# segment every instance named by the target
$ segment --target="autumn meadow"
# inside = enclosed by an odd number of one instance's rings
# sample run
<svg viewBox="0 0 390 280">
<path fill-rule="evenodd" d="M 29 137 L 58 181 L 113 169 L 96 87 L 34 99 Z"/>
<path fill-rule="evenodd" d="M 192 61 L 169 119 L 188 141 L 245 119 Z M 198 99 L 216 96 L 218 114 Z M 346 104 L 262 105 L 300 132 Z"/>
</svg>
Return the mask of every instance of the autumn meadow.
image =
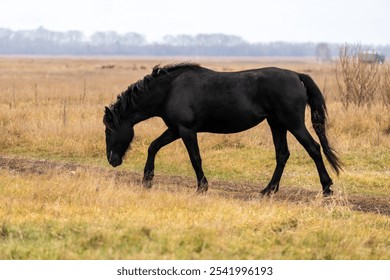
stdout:
<svg viewBox="0 0 390 280">
<path fill-rule="evenodd" d="M 379 65 L 376 74 L 382 78 L 368 86 L 366 91 L 375 85 L 376 89 L 371 98 L 355 104 L 353 97 L 343 94 L 342 65 L 338 61 L 319 63 L 313 58 L 150 58 L 114 57 L 92 58 L 68 57 L 0 57 L 0 259 L 390 259 L 390 99 L 388 79 L 389 64 Z M 153 189 L 142 189 L 141 179 L 149 144 L 166 129 L 161 119 L 150 119 L 135 126 L 135 139 L 122 165 L 114 170 L 108 163 L 106 157 L 103 119 L 104 107 L 115 101 L 117 96 L 131 84 L 151 73 L 153 66 L 190 60 L 217 71 L 233 71 L 270 66 L 275 66 L 309 74 L 317 83 L 325 96 L 328 108 L 328 137 L 344 164 L 344 171 L 338 176 L 332 172 L 334 196 L 324 199 L 314 163 L 303 148 L 290 133 L 288 139 L 291 155 L 282 178 L 279 194 L 263 198 L 258 193 L 269 181 L 276 163 L 271 133 L 266 122 L 242 133 L 228 135 L 200 134 L 199 139 L 204 169 L 209 182 L 209 192 L 204 195 L 196 195 L 196 179 L 183 143 L 178 140 L 161 150 L 156 159 L 156 174 Z M 307 108 L 307 126 L 314 137 L 309 115 L 311 108 Z"/>
</svg>

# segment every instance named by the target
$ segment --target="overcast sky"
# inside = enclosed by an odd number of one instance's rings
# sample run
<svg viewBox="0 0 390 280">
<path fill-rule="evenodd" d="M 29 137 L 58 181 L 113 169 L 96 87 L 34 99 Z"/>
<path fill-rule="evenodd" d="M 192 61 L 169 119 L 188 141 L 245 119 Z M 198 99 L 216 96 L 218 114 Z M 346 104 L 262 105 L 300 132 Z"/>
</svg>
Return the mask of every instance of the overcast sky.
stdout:
<svg viewBox="0 0 390 280">
<path fill-rule="evenodd" d="M 195 35 L 201 33 L 222 33 L 240 36 L 250 42 L 288 41 L 293 42 L 326 42 L 341 43 L 390 44 L 390 1 L 385 0 L 233 0 L 93 0 L 0 0 L 1 5 L 0 14 L 0 27 L 16 30 L 21 29 L 34 29 L 40 26 L 56 31 L 79 30 L 89 35 L 96 31 L 104 31 L 113 30 L 119 33 L 134 32 L 144 34 L 148 41 L 157 41 L 167 34 L 186 34 Z"/>
</svg>

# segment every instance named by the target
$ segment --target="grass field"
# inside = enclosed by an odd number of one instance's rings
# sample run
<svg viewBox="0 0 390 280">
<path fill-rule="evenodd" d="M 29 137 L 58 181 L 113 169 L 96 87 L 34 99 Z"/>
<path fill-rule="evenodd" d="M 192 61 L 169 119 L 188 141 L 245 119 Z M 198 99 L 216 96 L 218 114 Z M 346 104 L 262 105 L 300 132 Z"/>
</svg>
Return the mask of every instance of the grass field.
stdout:
<svg viewBox="0 0 390 280">
<path fill-rule="evenodd" d="M 203 196 L 195 195 L 195 177 L 183 144 L 179 140 L 163 149 L 156 159 L 156 173 L 166 177 L 156 177 L 156 185 L 149 191 L 142 190 L 139 183 L 148 146 L 165 128 L 160 119 L 151 119 L 135 126 L 136 137 L 123 165 L 113 171 L 106 161 L 102 118 L 104 106 L 115 100 L 116 96 L 130 84 L 150 73 L 153 65 L 181 61 L 164 59 L 98 59 L 0 58 L 0 158 L 0 242 L 0 259 L 390 259 L 390 110 L 377 103 L 362 109 L 352 108 L 344 110 L 338 98 L 334 80 L 334 64 L 318 64 L 311 60 L 231 59 L 201 59 L 196 61 L 215 70 L 230 71 L 274 65 L 310 74 L 323 90 L 328 104 L 330 140 L 345 164 L 345 171 L 338 177 L 333 174 L 335 197 L 325 200 L 320 196 L 321 187 L 314 164 L 301 146 L 289 134 L 289 144 L 291 155 L 282 178 L 281 193 L 270 199 L 261 199 L 254 194 L 268 183 L 275 165 L 274 149 L 270 131 L 266 123 L 240 134 L 226 135 L 201 134 L 199 140 L 205 172 L 210 181 L 210 192 Z M 44 161 L 44 167 L 37 168 Z M 123 175 L 126 180 L 117 179 Z"/>
</svg>

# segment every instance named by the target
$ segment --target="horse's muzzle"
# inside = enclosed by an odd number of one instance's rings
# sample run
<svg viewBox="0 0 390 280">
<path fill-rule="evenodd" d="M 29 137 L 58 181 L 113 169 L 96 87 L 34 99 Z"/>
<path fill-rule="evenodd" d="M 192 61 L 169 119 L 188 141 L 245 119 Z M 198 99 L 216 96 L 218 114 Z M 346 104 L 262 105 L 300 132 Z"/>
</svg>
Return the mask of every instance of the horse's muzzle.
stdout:
<svg viewBox="0 0 390 280">
<path fill-rule="evenodd" d="M 122 158 L 117 155 L 119 154 L 113 153 L 112 151 L 109 153 L 107 153 L 107 156 L 109 164 L 113 166 L 114 167 L 116 167 L 122 164 Z"/>
</svg>

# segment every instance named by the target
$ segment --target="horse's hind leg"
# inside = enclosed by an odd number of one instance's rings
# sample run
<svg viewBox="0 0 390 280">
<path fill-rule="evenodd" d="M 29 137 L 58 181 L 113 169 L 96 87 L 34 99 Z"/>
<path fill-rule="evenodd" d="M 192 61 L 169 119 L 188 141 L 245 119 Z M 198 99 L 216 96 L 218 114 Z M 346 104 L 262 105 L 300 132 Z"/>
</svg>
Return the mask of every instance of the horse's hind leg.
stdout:
<svg viewBox="0 0 390 280">
<path fill-rule="evenodd" d="M 282 126 L 277 123 L 270 120 L 267 120 L 271 128 L 276 155 L 276 167 L 273 174 L 272 178 L 269 183 L 267 187 L 263 190 L 261 192 L 262 195 L 268 195 L 277 192 L 279 188 L 279 183 L 284 170 L 285 166 L 290 154 L 288 149 L 287 140 L 287 130 Z"/>
<path fill-rule="evenodd" d="M 197 193 L 205 193 L 208 189 L 208 182 L 204 174 L 202 167 L 202 160 L 200 154 L 196 133 L 183 127 L 180 131 L 180 135 L 184 143 L 187 150 L 193 167 L 197 177 L 198 186 L 197 187 Z"/>
<path fill-rule="evenodd" d="M 321 153 L 320 146 L 313 138 L 307 130 L 306 126 L 302 126 L 298 129 L 295 129 L 291 131 L 300 143 L 306 150 L 315 163 L 317 168 L 322 186 L 324 196 L 329 196 L 333 194 L 333 191 L 329 188 L 333 183 L 325 167 L 322 157 Z"/>
</svg>

